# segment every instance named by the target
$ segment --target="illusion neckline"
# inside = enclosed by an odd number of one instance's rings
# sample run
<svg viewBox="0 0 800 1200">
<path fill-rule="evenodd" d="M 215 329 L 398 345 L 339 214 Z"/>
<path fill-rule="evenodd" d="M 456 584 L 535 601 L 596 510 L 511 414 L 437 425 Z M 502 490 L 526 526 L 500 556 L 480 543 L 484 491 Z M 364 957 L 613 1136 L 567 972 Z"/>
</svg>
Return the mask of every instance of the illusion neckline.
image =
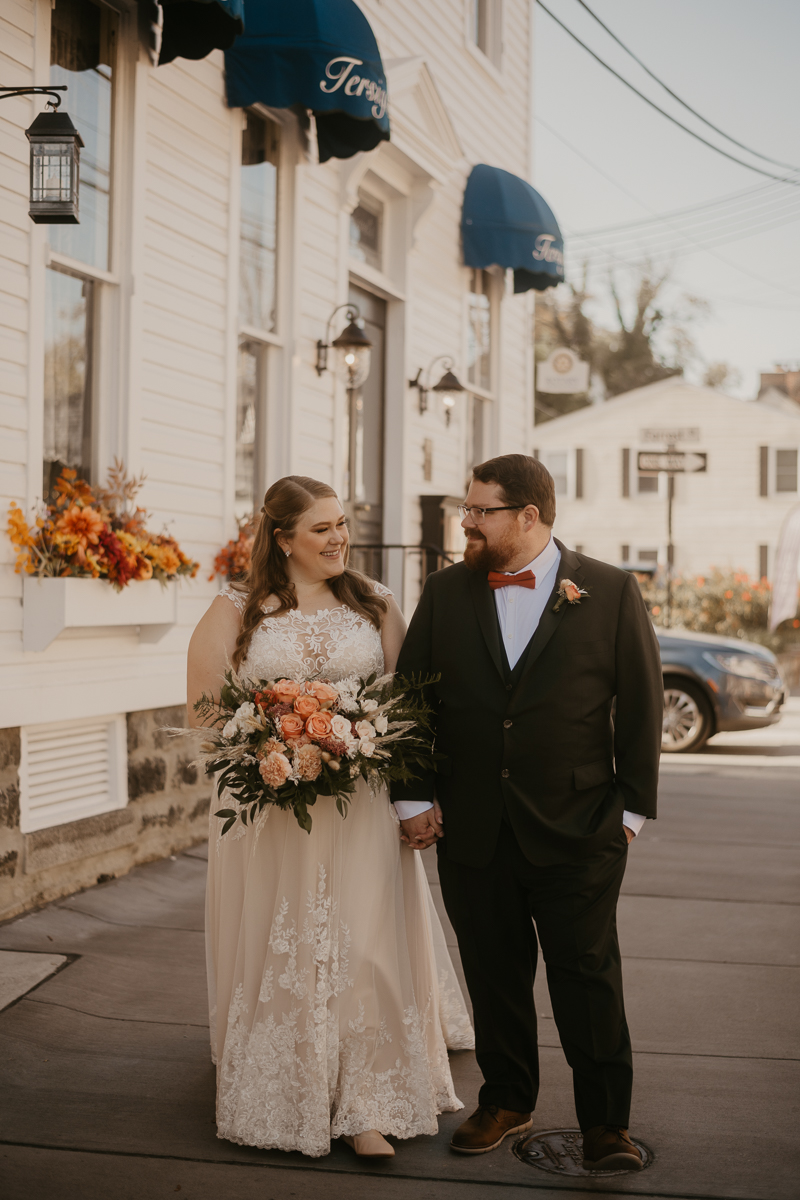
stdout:
<svg viewBox="0 0 800 1200">
<path fill-rule="evenodd" d="M 314 620 L 320 616 L 343 609 L 355 612 L 346 604 L 340 604 L 340 605 L 323 608 L 319 608 L 316 612 L 307 614 L 298 609 L 292 609 L 280 614 L 278 618 L 285 617 L 299 616 L 307 620 Z M 274 605 L 263 609 L 266 616 L 275 611 Z"/>
</svg>

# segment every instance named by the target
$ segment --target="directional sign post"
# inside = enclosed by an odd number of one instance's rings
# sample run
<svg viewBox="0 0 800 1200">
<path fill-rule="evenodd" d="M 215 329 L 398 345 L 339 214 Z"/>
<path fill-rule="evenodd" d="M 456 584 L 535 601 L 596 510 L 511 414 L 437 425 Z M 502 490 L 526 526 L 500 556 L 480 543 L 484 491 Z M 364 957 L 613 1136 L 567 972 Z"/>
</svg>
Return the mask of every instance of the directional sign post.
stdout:
<svg viewBox="0 0 800 1200">
<path fill-rule="evenodd" d="M 640 473 L 694 473 L 707 472 L 707 453 L 698 452 L 669 450 L 662 452 L 643 451 L 638 453 L 638 469 Z"/>
<path fill-rule="evenodd" d="M 642 474 L 657 474 L 663 472 L 668 475 L 668 526 L 667 569 L 666 588 L 667 592 L 666 607 L 666 624 L 668 628 L 671 624 L 672 572 L 674 557 L 674 550 L 672 538 L 672 522 L 675 475 L 679 473 L 701 473 L 707 471 L 707 452 L 699 452 L 678 450 L 671 444 L 665 451 L 639 451 L 638 456 L 638 471 Z"/>
</svg>

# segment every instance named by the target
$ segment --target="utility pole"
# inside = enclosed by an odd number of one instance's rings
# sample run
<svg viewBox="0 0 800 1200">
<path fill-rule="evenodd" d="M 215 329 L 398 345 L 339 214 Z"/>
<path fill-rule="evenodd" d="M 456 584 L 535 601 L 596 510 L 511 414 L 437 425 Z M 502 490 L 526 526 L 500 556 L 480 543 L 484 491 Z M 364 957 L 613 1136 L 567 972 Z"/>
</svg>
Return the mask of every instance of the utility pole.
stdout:
<svg viewBox="0 0 800 1200">
<path fill-rule="evenodd" d="M 673 505 L 675 486 L 675 473 L 671 471 L 667 473 L 667 531 L 668 535 L 667 552 L 666 599 L 665 625 L 668 629 L 671 625 L 672 580 L 674 557 L 673 532 Z M 669 451 L 674 451 L 674 447 L 670 447 Z"/>
</svg>

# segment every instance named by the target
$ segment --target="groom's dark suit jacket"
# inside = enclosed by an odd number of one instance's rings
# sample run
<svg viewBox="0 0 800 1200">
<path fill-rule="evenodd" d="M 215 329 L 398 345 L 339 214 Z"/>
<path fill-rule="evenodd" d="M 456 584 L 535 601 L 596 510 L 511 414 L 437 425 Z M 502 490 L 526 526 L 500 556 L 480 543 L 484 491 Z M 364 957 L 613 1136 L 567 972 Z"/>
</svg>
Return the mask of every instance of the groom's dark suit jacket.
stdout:
<svg viewBox="0 0 800 1200">
<path fill-rule="evenodd" d="M 525 856 L 536 865 L 573 861 L 594 853 L 620 834 L 623 809 L 655 818 L 663 701 L 663 685 L 657 641 L 634 576 L 571 551 L 557 541 L 562 556 L 556 577 L 570 579 L 589 593 L 576 605 L 564 603 L 556 613 L 558 581 L 527 649 L 511 671 L 502 646 L 495 603 L 484 572 L 471 572 L 462 562 L 428 576 L 397 664 L 399 674 L 433 673 L 441 676 L 430 692 L 435 711 L 436 749 L 446 756 L 436 771 L 409 785 L 392 785 L 392 800 L 439 800 L 444 814 L 445 840 L 442 848 L 450 860 L 478 867 L 492 859 L 503 819 L 509 822 Z"/>
</svg>

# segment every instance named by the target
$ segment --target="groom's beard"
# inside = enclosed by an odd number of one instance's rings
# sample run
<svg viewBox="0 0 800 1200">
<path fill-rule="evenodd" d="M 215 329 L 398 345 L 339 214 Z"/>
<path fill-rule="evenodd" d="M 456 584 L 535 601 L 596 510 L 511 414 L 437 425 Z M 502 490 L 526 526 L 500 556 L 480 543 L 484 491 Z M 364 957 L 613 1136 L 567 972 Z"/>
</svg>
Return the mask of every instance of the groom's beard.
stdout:
<svg viewBox="0 0 800 1200">
<path fill-rule="evenodd" d="M 517 541 L 514 530 L 509 530 L 506 535 L 489 547 L 484 536 L 476 529 L 470 529 L 467 534 L 467 544 L 464 551 L 464 561 L 467 567 L 474 572 L 485 571 L 503 571 L 515 558 L 518 552 Z"/>
</svg>

